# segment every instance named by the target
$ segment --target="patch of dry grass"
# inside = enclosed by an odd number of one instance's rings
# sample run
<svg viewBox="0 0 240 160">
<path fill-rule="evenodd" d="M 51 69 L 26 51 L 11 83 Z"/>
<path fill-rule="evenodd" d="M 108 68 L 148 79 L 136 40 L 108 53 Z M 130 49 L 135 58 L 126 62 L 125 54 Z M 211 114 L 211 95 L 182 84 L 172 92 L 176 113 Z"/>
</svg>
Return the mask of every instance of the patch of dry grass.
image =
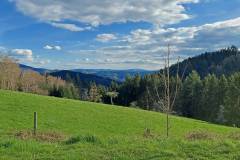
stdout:
<svg viewBox="0 0 240 160">
<path fill-rule="evenodd" d="M 240 140 L 240 132 L 233 132 L 229 134 L 228 137 L 229 138 L 235 140 Z"/>
<path fill-rule="evenodd" d="M 143 136 L 145 138 L 153 138 L 157 136 L 155 135 L 154 135 L 152 131 L 148 128 L 147 127 L 144 131 Z"/>
<path fill-rule="evenodd" d="M 185 137 L 187 140 L 192 140 L 190 141 L 199 140 L 212 140 L 217 138 L 218 136 L 214 134 L 207 131 L 194 131 L 187 133 Z"/>
<path fill-rule="evenodd" d="M 22 140 L 25 140 L 34 139 L 38 141 L 45 142 L 49 142 L 53 143 L 54 142 L 58 142 L 62 141 L 66 139 L 66 136 L 63 134 L 55 132 L 37 132 L 35 136 L 32 131 L 20 131 L 16 133 L 15 136 L 16 137 Z"/>
</svg>

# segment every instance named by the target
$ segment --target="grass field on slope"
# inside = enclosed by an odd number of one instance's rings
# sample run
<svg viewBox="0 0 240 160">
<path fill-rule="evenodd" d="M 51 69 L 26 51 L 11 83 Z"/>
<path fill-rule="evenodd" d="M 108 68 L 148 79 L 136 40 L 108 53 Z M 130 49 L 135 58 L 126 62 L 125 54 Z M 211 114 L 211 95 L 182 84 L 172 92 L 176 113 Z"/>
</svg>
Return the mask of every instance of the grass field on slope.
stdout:
<svg viewBox="0 0 240 160">
<path fill-rule="evenodd" d="M 171 121 L 170 138 L 165 138 L 165 117 L 163 114 L 134 109 L 70 100 L 6 91 L 0 91 L 0 160 L 20 159 L 24 160 L 29 159 L 54 159 L 59 160 L 63 159 L 74 160 L 82 159 L 93 160 L 97 159 L 102 160 L 115 160 L 140 159 L 144 160 L 153 159 L 236 159 L 240 159 L 240 129 L 215 125 L 195 120 L 172 116 Z M 38 133 L 43 135 L 43 138 L 36 138 L 29 133 L 33 127 L 33 113 L 35 110 L 38 114 Z M 58 140 L 47 141 L 56 135 Z M 149 128 L 150 132 L 146 134 L 146 128 Z M 192 134 L 193 139 L 186 138 Z M 194 133 L 200 133 L 200 135 L 194 135 Z"/>
</svg>

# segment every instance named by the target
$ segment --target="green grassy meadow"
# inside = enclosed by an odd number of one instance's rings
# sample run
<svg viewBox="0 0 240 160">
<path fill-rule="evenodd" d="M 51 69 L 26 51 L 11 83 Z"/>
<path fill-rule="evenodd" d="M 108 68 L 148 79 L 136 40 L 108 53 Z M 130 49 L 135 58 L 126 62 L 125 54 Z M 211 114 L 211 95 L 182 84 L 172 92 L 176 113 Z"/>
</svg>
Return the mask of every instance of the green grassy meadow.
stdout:
<svg viewBox="0 0 240 160">
<path fill-rule="evenodd" d="M 34 95 L 30 94 L 6 91 L 0 90 L 0 160 L 37 160 L 41 159 L 46 160 L 131 160 L 147 160 L 170 159 L 197 159 L 214 159 L 218 160 L 223 159 L 240 159 L 240 129 L 210 124 L 205 122 L 180 117 L 172 116 L 171 121 L 170 137 L 166 139 L 165 132 L 165 116 L 159 113 L 108 105 L 85 102 Z M 33 113 L 35 110 L 38 114 L 38 133 L 44 136 L 39 138 L 29 134 L 33 127 Z M 147 127 L 151 132 L 146 132 Z"/>
</svg>

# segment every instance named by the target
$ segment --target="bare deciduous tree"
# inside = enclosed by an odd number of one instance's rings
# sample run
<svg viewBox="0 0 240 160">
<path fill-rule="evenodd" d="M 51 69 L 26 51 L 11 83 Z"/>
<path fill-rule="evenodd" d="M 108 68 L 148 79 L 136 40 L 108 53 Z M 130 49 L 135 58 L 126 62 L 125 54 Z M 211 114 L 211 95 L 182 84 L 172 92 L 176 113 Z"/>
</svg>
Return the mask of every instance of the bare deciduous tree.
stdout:
<svg viewBox="0 0 240 160">
<path fill-rule="evenodd" d="M 21 72 L 19 67 L 17 63 L 13 60 L 7 57 L 1 57 L 0 60 L 0 85 L 1 89 L 14 90 L 18 90 L 19 76 Z"/>
<path fill-rule="evenodd" d="M 38 73 L 31 70 L 26 70 L 22 71 L 19 66 L 16 60 L 3 56 L 5 57 L 0 57 L 0 89 L 12 90 L 16 91 L 20 91 L 34 93 L 44 95 L 48 95 L 50 89 L 55 87 L 57 88 L 66 86 L 66 81 L 65 81 L 60 78 L 52 77 L 53 76 L 42 75 Z"/>
<path fill-rule="evenodd" d="M 29 70 L 25 71 L 23 71 L 21 75 L 20 82 L 21 86 L 21 90 L 24 92 L 27 92 L 41 94 L 47 94 L 47 92 L 44 92 L 43 87 L 43 86 L 45 82 L 44 77 L 39 74 L 36 72 Z"/>
<path fill-rule="evenodd" d="M 179 73 L 179 59 L 178 57 L 177 66 L 178 64 L 177 68 L 176 77 L 174 78 L 173 79 L 170 75 L 170 53 L 171 55 L 170 49 L 170 45 L 168 45 L 168 49 L 167 54 L 165 61 L 164 68 L 160 73 L 160 78 L 164 79 L 163 80 L 164 90 L 164 95 L 160 95 L 160 93 L 157 85 L 154 81 L 154 88 L 156 95 L 157 96 L 151 96 L 156 100 L 154 100 L 157 104 L 162 112 L 166 114 L 166 136 L 169 137 L 170 123 L 170 116 L 173 112 L 173 108 L 180 88 L 180 83 L 182 80 L 187 66 L 185 66 L 184 70 L 180 78 Z"/>
</svg>

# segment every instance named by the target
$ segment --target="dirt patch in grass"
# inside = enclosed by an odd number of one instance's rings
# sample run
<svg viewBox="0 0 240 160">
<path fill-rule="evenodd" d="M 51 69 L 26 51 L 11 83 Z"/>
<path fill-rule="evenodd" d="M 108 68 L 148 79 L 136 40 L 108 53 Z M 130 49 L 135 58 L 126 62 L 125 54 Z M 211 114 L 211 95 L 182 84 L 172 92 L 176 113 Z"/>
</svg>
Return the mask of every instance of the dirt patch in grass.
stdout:
<svg viewBox="0 0 240 160">
<path fill-rule="evenodd" d="M 188 132 L 190 133 L 186 134 L 185 138 L 188 140 L 192 141 L 197 140 L 212 140 L 218 137 L 217 136 L 217 135 L 214 134 L 206 131 L 191 131 L 193 132 Z"/>
<path fill-rule="evenodd" d="M 38 141 L 49 142 L 53 143 L 54 142 L 58 142 L 62 141 L 66 139 L 66 136 L 63 134 L 55 132 L 37 132 L 35 136 L 32 131 L 20 131 L 16 133 L 15 136 L 16 137 L 20 139 L 25 140 L 34 139 Z"/>
</svg>

